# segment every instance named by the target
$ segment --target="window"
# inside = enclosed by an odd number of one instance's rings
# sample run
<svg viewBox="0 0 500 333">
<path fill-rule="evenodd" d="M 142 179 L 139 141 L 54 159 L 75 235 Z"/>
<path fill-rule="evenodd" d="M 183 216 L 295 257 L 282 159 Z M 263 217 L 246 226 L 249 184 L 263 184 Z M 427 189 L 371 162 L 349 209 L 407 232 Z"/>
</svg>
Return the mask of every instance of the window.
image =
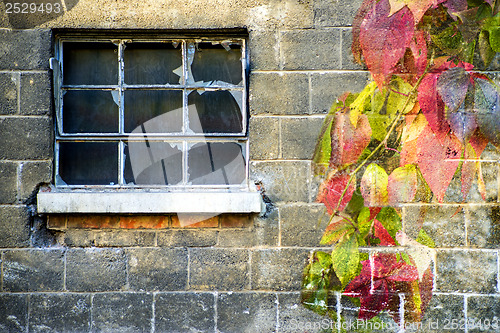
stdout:
<svg viewBox="0 0 500 333">
<path fill-rule="evenodd" d="M 52 61 L 56 110 L 55 135 L 55 188 L 50 192 L 87 194 L 108 191 L 138 193 L 156 191 L 164 193 L 179 192 L 209 193 L 217 190 L 222 193 L 249 192 L 248 169 L 247 102 L 246 70 L 247 66 L 245 38 L 236 37 L 157 37 L 114 36 L 110 38 L 62 35 L 56 38 L 56 57 Z"/>
</svg>

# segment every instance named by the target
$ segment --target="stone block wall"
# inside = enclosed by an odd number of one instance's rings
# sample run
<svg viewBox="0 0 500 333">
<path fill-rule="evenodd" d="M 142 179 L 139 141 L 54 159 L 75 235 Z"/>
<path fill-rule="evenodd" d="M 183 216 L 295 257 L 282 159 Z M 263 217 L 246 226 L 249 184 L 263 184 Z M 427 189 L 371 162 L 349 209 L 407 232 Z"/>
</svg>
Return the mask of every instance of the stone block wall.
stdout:
<svg viewBox="0 0 500 333">
<path fill-rule="evenodd" d="M 46 2 L 62 4 L 61 15 L 6 15 L 6 0 L 0 1 L 0 332 L 317 332 L 334 327 L 334 323 L 307 310 L 300 303 L 302 272 L 311 253 L 317 249 L 326 223 L 317 224 L 323 215 L 323 206 L 315 202 L 318 181 L 312 177 L 310 160 L 324 116 L 337 96 L 347 90 L 360 91 L 369 79 L 369 74 L 361 67 L 353 63 L 350 54 L 350 23 L 361 1 L 315 0 L 207 0 L 189 1 L 125 0 L 51 0 Z M 266 216 L 224 215 L 184 228 L 171 216 L 93 216 L 89 215 L 43 216 L 37 215 L 36 194 L 41 185 L 53 182 L 53 129 L 54 117 L 49 60 L 53 52 L 53 29 L 210 29 L 247 28 L 250 57 L 249 109 L 250 165 L 251 179 L 261 184 L 269 201 Z M 410 235 L 422 210 L 426 210 L 424 226 L 439 248 L 433 265 L 435 277 L 434 295 L 421 328 L 408 327 L 407 332 L 480 332 L 481 328 L 462 325 L 469 319 L 500 321 L 499 200 L 498 164 L 500 156 L 495 148 L 490 147 L 483 154 L 483 170 L 488 192 L 488 201 L 484 203 L 473 189 L 467 203 L 457 200 L 457 187 L 450 186 L 445 205 L 411 205 L 403 208 L 404 228 Z M 333 295 L 332 304 L 347 320 L 355 320 L 356 308 L 340 295 Z M 392 327 L 380 331 L 401 332 L 400 328 Z M 389 323 L 393 320 L 382 316 L 382 320 Z"/>
</svg>

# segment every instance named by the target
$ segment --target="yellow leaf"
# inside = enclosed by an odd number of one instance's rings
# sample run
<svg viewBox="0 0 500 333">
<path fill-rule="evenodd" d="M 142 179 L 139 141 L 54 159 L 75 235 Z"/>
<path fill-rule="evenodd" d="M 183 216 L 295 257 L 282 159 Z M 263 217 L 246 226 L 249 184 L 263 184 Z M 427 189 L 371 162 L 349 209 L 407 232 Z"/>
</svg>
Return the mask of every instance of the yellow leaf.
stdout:
<svg viewBox="0 0 500 333">
<path fill-rule="evenodd" d="M 372 82 L 367 85 L 355 100 L 351 103 L 350 107 L 351 111 L 349 117 L 352 124 L 356 129 L 358 122 L 359 115 L 363 113 L 365 104 L 367 98 L 371 98 L 372 95 L 377 87 L 376 82 Z"/>
</svg>

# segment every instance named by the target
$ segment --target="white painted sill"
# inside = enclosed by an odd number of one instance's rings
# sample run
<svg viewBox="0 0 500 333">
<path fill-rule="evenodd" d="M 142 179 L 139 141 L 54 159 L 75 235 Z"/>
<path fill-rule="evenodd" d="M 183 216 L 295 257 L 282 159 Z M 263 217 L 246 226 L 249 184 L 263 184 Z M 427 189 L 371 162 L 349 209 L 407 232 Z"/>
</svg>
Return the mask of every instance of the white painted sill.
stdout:
<svg viewBox="0 0 500 333">
<path fill-rule="evenodd" d="M 60 192 L 56 191 L 46 192 L 40 191 L 37 196 L 37 207 L 38 213 L 124 213 L 137 214 L 186 213 L 260 213 L 266 210 L 260 193 L 251 191 L 245 192 L 155 192 L 108 192 L 82 191 Z"/>
</svg>

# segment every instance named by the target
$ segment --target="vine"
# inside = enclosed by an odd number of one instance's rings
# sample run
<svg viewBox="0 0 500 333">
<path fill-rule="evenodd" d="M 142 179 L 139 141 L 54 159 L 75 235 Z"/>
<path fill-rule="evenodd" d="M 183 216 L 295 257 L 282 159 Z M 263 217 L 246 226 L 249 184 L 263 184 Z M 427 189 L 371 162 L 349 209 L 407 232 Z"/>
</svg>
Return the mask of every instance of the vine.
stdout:
<svg viewBox="0 0 500 333">
<path fill-rule="evenodd" d="M 334 103 L 323 124 L 313 158 L 315 174 L 323 178 L 316 199 L 325 205 L 329 220 L 320 244 L 334 246 L 331 253 L 319 251 L 313 253 L 305 270 L 302 286 L 302 302 L 308 308 L 322 315 L 327 314 L 336 319 L 336 308 L 330 307 L 333 290 L 351 298 L 359 307 L 358 319 L 370 320 L 386 310 L 396 323 L 421 321 L 432 297 L 434 242 L 421 226 L 410 236 L 402 229 L 401 206 L 405 203 L 442 203 L 452 179 L 460 178 L 462 199 L 465 203 L 474 182 L 484 201 L 486 192 L 479 158 L 489 143 L 500 148 L 500 96 L 498 87 L 484 72 L 500 50 L 500 0 L 364 0 L 353 22 L 352 52 L 356 61 L 366 66 L 374 79 L 359 93 L 345 93 Z M 365 246 L 381 247 L 370 255 L 358 249 Z M 404 294 L 404 311 L 399 307 Z"/>
</svg>

